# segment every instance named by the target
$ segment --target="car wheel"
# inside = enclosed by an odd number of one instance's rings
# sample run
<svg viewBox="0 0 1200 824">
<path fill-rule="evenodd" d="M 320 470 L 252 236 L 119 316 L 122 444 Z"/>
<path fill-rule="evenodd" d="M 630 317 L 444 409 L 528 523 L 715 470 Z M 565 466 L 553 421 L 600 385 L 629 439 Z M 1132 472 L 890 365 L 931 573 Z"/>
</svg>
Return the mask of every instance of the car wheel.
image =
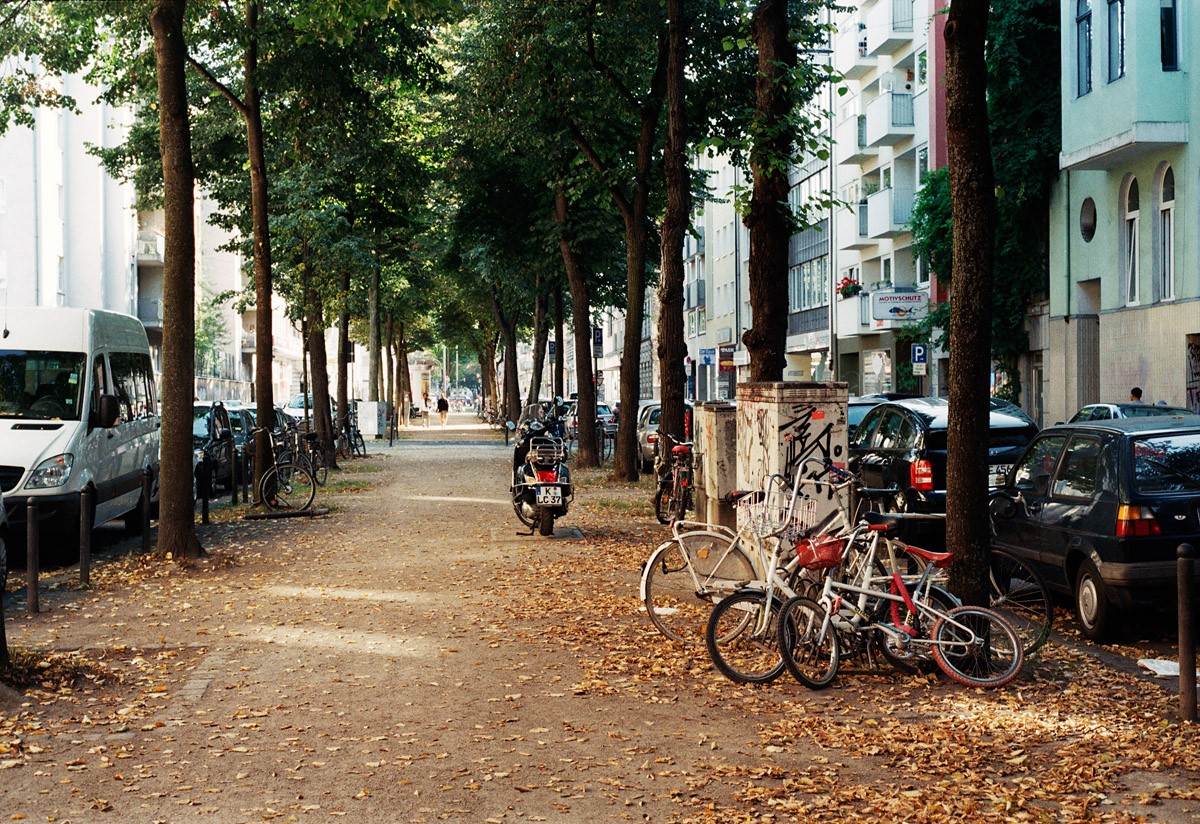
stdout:
<svg viewBox="0 0 1200 824">
<path fill-rule="evenodd" d="M 1115 609 L 1110 600 L 1107 586 L 1102 579 L 1096 567 L 1090 559 L 1084 559 L 1076 575 L 1075 588 L 1076 610 L 1083 634 L 1092 641 L 1103 642 L 1112 636 L 1115 625 Z"/>
</svg>

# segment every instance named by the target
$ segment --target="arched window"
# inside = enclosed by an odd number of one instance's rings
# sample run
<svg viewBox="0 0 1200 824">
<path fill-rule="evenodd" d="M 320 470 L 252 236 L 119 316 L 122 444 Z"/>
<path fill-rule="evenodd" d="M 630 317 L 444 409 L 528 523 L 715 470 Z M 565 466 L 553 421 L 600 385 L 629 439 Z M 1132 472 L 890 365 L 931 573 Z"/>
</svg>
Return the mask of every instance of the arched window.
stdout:
<svg viewBox="0 0 1200 824">
<path fill-rule="evenodd" d="M 1138 303 L 1139 216 L 1140 202 L 1139 188 L 1136 178 L 1131 178 L 1126 189 L 1122 208 L 1121 265 L 1123 302 L 1127 305 L 1134 305 Z"/>
<path fill-rule="evenodd" d="M 1092 88 L 1091 75 L 1092 53 L 1091 43 L 1092 27 L 1092 20 L 1090 0 L 1077 0 L 1076 31 L 1077 95 L 1082 96 L 1090 92 Z"/>
<path fill-rule="evenodd" d="M 1172 168 L 1168 166 L 1161 177 L 1157 233 L 1158 247 L 1158 292 L 1160 300 L 1170 300 L 1175 297 L 1174 232 L 1175 181 Z"/>
</svg>

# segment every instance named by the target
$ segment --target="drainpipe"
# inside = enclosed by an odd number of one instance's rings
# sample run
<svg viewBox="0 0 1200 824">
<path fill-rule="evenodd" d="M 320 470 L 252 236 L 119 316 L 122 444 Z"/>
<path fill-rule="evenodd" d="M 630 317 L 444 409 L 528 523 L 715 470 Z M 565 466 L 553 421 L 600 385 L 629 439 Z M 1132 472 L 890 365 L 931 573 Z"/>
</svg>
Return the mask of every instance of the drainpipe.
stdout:
<svg viewBox="0 0 1200 824">
<path fill-rule="evenodd" d="M 1065 247 L 1066 261 L 1065 269 L 1066 275 L 1066 301 L 1064 323 L 1069 325 L 1070 319 L 1072 279 L 1071 274 L 1071 225 L 1070 170 L 1068 169 L 1065 174 L 1066 201 L 1065 206 L 1065 234 L 1066 243 Z"/>
<path fill-rule="evenodd" d="M 40 229 L 41 221 L 39 172 L 40 168 L 39 135 L 38 127 L 40 111 L 35 109 L 32 128 L 33 140 L 32 162 L 33 168 L 33 214 L 34 218 L 33 235 L 34 257 L 34 306 L 41 305 L 41 280 L 42 274 L 40 240 L 41 233 Z M 34 57 L 34 70 L 37 71 L 38 61 Z"/>
</svg>

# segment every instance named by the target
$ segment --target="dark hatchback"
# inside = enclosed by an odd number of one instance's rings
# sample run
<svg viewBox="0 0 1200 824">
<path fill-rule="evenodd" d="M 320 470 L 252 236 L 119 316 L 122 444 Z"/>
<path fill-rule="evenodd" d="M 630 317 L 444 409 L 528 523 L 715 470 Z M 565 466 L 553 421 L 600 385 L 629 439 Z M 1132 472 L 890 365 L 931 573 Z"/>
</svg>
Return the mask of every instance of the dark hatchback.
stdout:
<svg viewBox="0 0 1200 824">
<path fill-rule="evenodd" d="M 992 503 L 996 546 L 1011 551 L 1035 565 L 1053 589 L 1073 596 L 1084 634 L 1097 642 L 1110 638 L 1124 608 L 1175 603 L 1177 548 L 1182 542 L 1200 543 L 1200 416 L 1179 416 L 1107 420 L 1054 426 L 1043 431 L 1026 449 Z"/>
<path fill-rule="evenodd" d="M 914 398 L 886 402 L 872 408 L 862 420 L 849 444 L 849 465 L 867 487 L 896 490 L 895 499 L 886 503 L 895 510 L 922 513 L 945 513 L 948 402 L 941 398 Z M 999 486 L 1026 444 L 1038 433 L 1037 426 L 1025 415 L 993 409 L 990 413 L 988 446 L 991 486 Z"/>
</svg>

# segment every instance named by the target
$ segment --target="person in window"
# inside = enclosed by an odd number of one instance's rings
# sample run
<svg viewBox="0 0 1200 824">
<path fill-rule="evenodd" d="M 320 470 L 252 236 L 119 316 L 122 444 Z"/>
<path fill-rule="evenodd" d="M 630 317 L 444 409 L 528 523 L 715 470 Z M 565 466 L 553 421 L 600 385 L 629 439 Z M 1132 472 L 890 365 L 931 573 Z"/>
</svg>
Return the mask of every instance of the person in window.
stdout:
<svg viewBox="0 0 1200 824">
<path fill-rule="evenodd" d="M 440 419 L 441 425 L 444 429 L 446 422 L 449 409 L 449 404 L 444 394 L 440 394 L 437 403 L 437 409 Z"/>
</svg>

